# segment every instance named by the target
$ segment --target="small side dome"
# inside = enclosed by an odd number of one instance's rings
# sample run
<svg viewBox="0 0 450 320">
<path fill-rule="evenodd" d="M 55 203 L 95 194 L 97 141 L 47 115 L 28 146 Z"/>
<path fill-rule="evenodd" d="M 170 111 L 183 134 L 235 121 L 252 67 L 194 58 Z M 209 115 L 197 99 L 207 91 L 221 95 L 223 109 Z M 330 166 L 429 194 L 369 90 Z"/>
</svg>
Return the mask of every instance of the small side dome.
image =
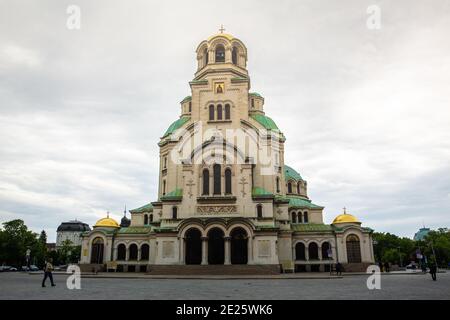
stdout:
<svg viewBox="0 0 450 320">
<path fill-rule="evenodd" d="M 361 224 L 361 222 L 354 216 L 345 212 L 345 210 L 344 209 L 344 213 L 339 215 L 333 220 L 332 224 L 337 224 L 352 223 Z"/>
<path fill-rule="evenodd" d="M 105 218 L 101 218 L 103 219 L 98 220 L 94 226 L 94 228 L 100 227 L 109 228 L 118 228 L 120 227 L 117 221 L 109 217 L 109 215 Z"/>
</svg>

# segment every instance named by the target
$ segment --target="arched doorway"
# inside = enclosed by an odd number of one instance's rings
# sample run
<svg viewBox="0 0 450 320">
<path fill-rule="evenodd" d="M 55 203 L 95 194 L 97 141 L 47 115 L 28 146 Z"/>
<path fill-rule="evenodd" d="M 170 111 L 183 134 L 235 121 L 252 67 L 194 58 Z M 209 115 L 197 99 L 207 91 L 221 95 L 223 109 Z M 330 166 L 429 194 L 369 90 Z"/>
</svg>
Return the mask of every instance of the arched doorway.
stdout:
<svg viewBox="0 0 450 320">
<path fill-rule="evenodd" d="M 185 264 L 201 264 L 202 258 L 202 247 L 201 232 L 195 228 L 191 228 L 186 232 L 185 237 Z"/>
<path fill-rule="evenodd" d="M 318 252 L 318 247 L 317 243 L 313 242 L 309 244 L 308 249 L 309 260 L 317 260 L 319 259 Z"/>
<path fill-rule="evenodd" d="M 298 242 L 295 247 L 295 256 L 296 260 L 306 260 L 305 249 L 305 245 L 303 243 L 299 242 Z"/>
<path fill-rule="evenodd" d="M 98 237 L 93 240 L 91 248 L 91 263 L 96 264 L 103 264 L 104 244 L 104 242 L 102 238 Z"/>
<path fill-rule="evenodd" d="M 247 264 L 248 260 L 248 239 L 247 232 L 242 228 L 234 228 L 230 234 L 231 238 L 231 264 Z"/>
<path fill-rule="evenodd" d="M 119 244 L 117 251 L 117 260 L 123 261 L 126 260 L 126 248 L 125 244 Z"/>
<path fill-rule="evenodd" d="M 349 235 L 346 240 L 347 261 L 349 263 L 359 263 L 361 262 L 361 258 L 360 241 L 359 237 L 355 235 Z"/>
<path fill-rule="evenodd" d="M 224 264 L 224 234 L 222 230 L 218 228 L 212 228 L 208 233 L 208 264 Z"/>
<path fill-rule="evenodd" d="M 129 247 L 129 260 L 133 261 L 138 260 L 138 248 L 136 244 L 131 244 Z"/>
</svg>

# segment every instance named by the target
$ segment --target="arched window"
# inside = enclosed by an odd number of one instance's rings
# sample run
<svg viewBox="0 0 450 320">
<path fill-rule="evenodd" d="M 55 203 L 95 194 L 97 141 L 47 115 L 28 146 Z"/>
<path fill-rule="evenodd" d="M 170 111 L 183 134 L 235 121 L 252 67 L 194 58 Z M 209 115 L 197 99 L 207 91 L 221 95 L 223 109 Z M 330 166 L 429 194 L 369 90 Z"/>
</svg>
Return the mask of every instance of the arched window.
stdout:
<svg viewBox="0 0 450 320">
<path fill-rule="evenodd" d="M 163 180 L 163 190 L 162 194 L 165 195 L 166 191 L 166 182 L 167 181 Z"/>
<path fill-rule="evenodd" d="M 303 243 L 299 242 L 298 242 L 295 247 L 295 259 L 298 260 L 306 260 L 305 251 L 305 245 Z"/>
<path fill-rule="evenodd" d="M 209 107 L 209 120 L 212 121 L 214 120 L 214 107 L 215 106 L 211 105 Z"/>
<path fill-rule="evenodd" d="M 217 120 L 222 120 L 222 105 L 219 104 L 217 107 Z"/>
<path fill-rule="evenodd" d="M 302 212 L 298 212 L 297 215 L 298 223 L 302 223 L 303 221 L 302 216 Z"/>
<path fill-rule="evenodd" d="M 192 110 L 192 102 L 189 102 L 189 105 L 188 110 L 190 114 Z"/>
<path fill-rule="evenodd" d="M 300 189 L 301 191 L 300 185 L 300 181 L 297 185 L 297 194 L 300 194 Z"/>
<path fill-rule="evenodd" d="M 219 164 L 215 164 L 213 167 L 213 175 L 214 179 L 213 194 L 216 195 L 220 195 L 221 193 L 221 167 Z"/>
<path fill-rule="evenodd" d="M 288 184 L 288 193 L 291 194 L 292 192 L 292 184 L 290 181 Z"/>
<path fill-rule="evenodd" d="M 251 108 L 254 109 L 255 108 L 254 99 L 251 99 Z"/>
<path fill-rule="evenodd" d="M 204 65 L 205 67 L 208 63 L 208 49 L 204 49 L 203 60 L 204 58 Z"/>
<path fill-rule="evenodd" d="M 177 219 L 177 207 L 173 207 L 172 210 L 172 219 Z"/>
<path fill-rule="evenodd" d="M 126 258 L 126 246 L 123 244 L 119 244 L 117 250 L 117 260 L 119 260 L 124 261 Z"/>
<path fill-rule="evenodd" d="M 223 45 L 220 44 L 216 46 L 215 55 L 215 62 L 225 62 L 225 49 Z"/>
<path fill-rule="evenodd" d="M 149 245 L 147 244 L 143 244 L 141 247 L 141 260 L 149 260 Z"/>
<path fill-rule="evenodd" d="M 278 176 L 276 179 L 276 192 L 279 193 L 280 191 L 280 180 Z"/>
<path fill-rule="evenodd" d="M 148 223 L 148 216 L 146 213 L 144 216 L 144 225 L 147 225 Z"/>
<path fill-rule="evenodd" d="M 328 257 L 328 251 L 330 248 L 330 244 L 329 242 L 325 242 L 323 243 L 322 244 L 321 248 L 322 256 L 322 260 L 327 259 L 332 259 Z"/>
<path fill-rule="evenodd" d="M 257 207 L 257 216 L 258 218 L 262 218 L 263 216 L 263 208 L 261 204 L 258 204 Z"/>
<path fill-rule="evenodd" d="M 209 195 L 209 171 L 208 169 L 204 169 L 202 175 L 202 184 L 203 188 L 202 191 L 202 195 Z"/>
<path fill-rule="evenodd" d="M 138 256 L 138 248 L 136 244 L 131 244 L 129 247 L 129 260 L 137 260 Z"/>
<path fill-rule="evenodd" d="M 306 212 L 304 212 L 303 221 L 304 223 L 308 223 L 309 219 L 308 218 L 308 213 Z"/>
<path fill-rule="evenodd" d="M 232 192 L 232 174 L 231 169 L 227 168 L 225 171 L 225 194 L 231 194 Z"/>
<path fill-rule="evenodd" d="M 318 245 L 314 242 L 313 242 L 309 244 L 308 249 L 309 256 L 309 260 L 317 260 L 319 259 L 318 254 Z"/>
<path fill-rule="evenodd" d="M 291 218 L 292 222 L 293 223 L 297 223 L 296 214 L 297 213 L 293 212 L 291 213 L 292 219 Z"/>
<path fill-rule="evenodd" d="M 227 104 L 225 106 L 225 119 L 228 120 L 230 119 L 230 106 L 231 105 Z"/>
<path fill-rule="evenodd" d="M 361 262 L 361 258 L 360 241 L 359 237 L 355 235 L 349 235 L 346 240 L 347 260 L 348 263 L 359 263 Z"/>
<path fill-rule="evenodd" d="M 150 214 L 149 217 L 149 222 L 152 223 L 153 221 L 153 214 Z"/>
<path fill-rule="evenodd" d="M 238 51 L 236 47 L 233 47 L 232 54 L 232 63 L 236 65 L 238 64 Z"/>
</svg>

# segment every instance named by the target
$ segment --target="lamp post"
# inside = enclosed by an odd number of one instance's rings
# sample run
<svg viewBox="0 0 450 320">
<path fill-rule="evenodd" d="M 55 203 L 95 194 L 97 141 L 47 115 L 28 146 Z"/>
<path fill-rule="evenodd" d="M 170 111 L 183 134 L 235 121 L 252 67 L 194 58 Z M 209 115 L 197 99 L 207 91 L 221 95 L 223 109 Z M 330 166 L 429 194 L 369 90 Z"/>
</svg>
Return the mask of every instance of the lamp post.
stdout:
<svg viewBox="0 0 450 320">
<path fill-rule="evenodd" d="M 26 251 L 26 266 L 28 270 L 29 268 L 29 264 L 31 252 L 32 251 L 28 248 Z"/>
</svg>

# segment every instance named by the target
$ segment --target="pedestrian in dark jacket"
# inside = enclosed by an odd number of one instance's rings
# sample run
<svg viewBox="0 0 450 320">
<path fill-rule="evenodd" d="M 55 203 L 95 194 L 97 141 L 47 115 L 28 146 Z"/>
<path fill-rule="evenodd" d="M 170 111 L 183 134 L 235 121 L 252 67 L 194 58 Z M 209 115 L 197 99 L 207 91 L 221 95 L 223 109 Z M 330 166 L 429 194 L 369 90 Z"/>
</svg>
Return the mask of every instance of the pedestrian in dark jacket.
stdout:
<svg viewBox="0 0 450 320">
<path fill-rule="evenodd" d="M 49 278 L 51 282 L 51 286 L 55 286 L 53 279 L 52 273 L 53 269 L 52 260 L 51 257 L 46 263 L 44 269 L 44 277 L 42 283 L 42 287 L 45 287 L 45 282 L 47 278 Z"/>
<path fill-rule="evenodd" d="M 430 273 L 432 277 L 433 281 L 436 281 L 436 275 L 437 269 L 436 265 L 430 265 Z"/>
<path fill-rule="evenodd" d="M 336 267 L 336 274 L 338 275 L 342 275 L 342 266 L 339 262 L 337 263 L 335 269 Z"/>
</svg>

